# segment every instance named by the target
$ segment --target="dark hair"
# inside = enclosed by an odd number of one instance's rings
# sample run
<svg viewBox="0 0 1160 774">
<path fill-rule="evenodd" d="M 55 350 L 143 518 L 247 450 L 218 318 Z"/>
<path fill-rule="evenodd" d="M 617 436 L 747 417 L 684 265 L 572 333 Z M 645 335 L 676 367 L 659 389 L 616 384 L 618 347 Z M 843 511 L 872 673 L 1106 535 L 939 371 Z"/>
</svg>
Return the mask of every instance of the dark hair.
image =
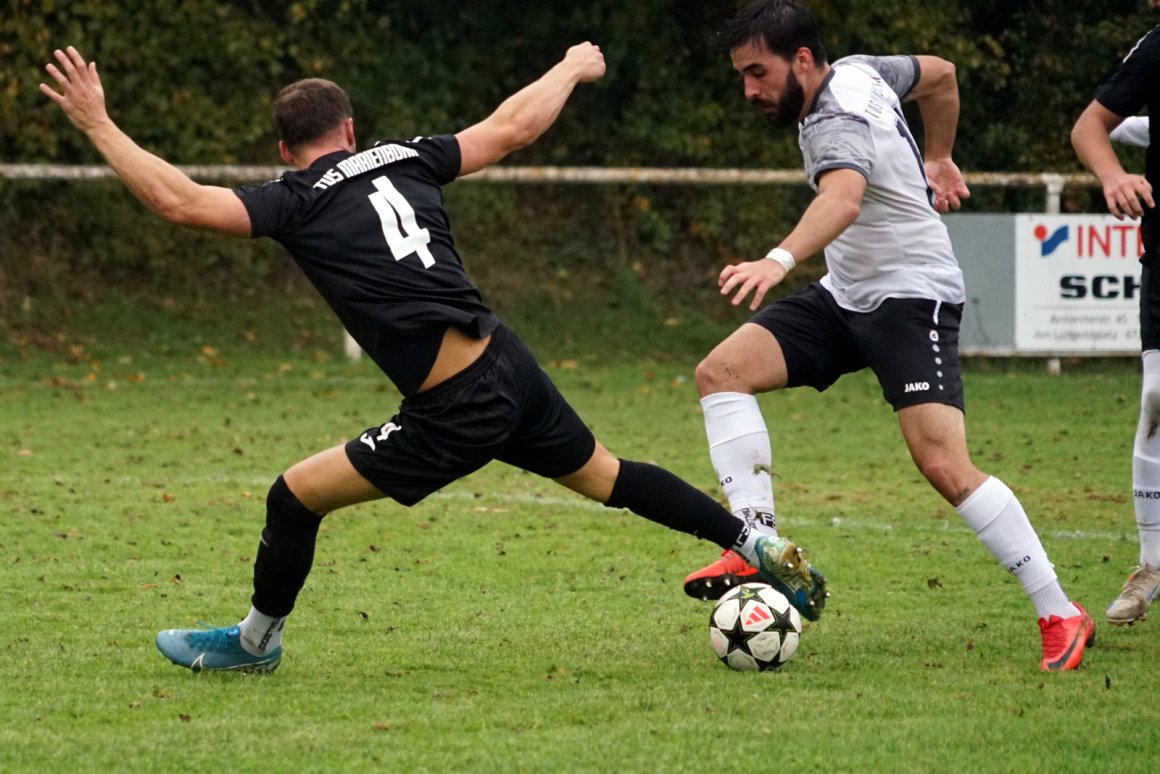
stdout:
<svg viewBox="0 0 1160 774">
<path fill-rule="evenodd" d="M 307 78 L 288 85 L 279 92 L 273 103 L 273 118 L 278 137 L 293 151 L 321 139 L 346 119 L 352 117 L 353 113 L 349 97 L 343 89 L 331 81 L 319 78 Z"/>
<path fill-rule="evenodd" d="M 755 0 L 743 8 L 737 15 L 727 21 L 717 39 L 719 45 L 726 54 L 752 42 L 760 41 L 768 51 L 787 60 L 791 59 L 798 49 L 804 47 L 810 50 L 816 63 L 820 65 L 828 61 L 816 19 L 806 6 L 796 0 Z"/>
</svg>

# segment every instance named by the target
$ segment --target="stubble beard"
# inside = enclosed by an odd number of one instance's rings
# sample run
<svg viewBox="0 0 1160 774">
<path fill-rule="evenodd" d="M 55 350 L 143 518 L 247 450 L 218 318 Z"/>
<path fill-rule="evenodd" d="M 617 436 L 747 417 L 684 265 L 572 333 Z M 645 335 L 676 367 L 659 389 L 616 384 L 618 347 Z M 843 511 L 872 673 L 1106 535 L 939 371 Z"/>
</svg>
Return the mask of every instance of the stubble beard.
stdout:
<svg viewBox="0 0 1160 774">
<path fill-rule="evenodd" d="M 785 88 L 776 103 L 769 100 L 756 100 L 755 102 L 761 110 L 766 119 L 776 128 L 783 129 L 796 126 L 804 105 L 805 96 L 803 88 L 796 78 L 791 73 L 787 77 Z"/>
</svg>

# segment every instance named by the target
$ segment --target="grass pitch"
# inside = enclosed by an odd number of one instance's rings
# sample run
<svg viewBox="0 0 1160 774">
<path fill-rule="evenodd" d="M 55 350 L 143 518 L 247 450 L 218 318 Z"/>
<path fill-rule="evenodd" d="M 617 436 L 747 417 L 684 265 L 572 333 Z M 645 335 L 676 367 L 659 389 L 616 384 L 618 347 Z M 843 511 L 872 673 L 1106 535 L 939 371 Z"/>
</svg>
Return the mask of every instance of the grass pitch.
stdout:
<svg viewBox="0 0 1160 774">
<path fill-rule="evenodd" d="M 800 390 L 761 398 L 773 435 L 780 527 L 812 552 L 835 592 L 822 621 L 808 625 L 795 660 L 776 674 L 733 673 L 715 660 L 707 641 L 708 605 L 683 597 L 681 578 L 713 557 L 715 548 L 620 511 L 610 511 L 530 475 L 495 464 L 408 510 L 386 501 L 352 508 L 325 519 L 311 578 L 287 629 L 283 665 L 272 676 L 194 675 L 167 664 L 151 643 L 162 627 L 233 623 L 247 610 L 251 567 L 269 482 L 295 460 L 390 417 L 398 398 L 368 362 L 343 362 L 332 325 L 174 327 L 97 323 L 83 334 L 13 334 L 0 347 L 0 488 L 4 503 L 0 550 L 0 771 L 337 770 L 676 772 L 734 768 L 807 771 L 974 771 L 1149 770 L 1160 755 L 1160 622 L 1120 630 L 1098 624 L 1097 644 L 1078 673 L 1041 675 L 1034 613 L 1019 590 L 913 468 L 872 375 L 849 376 L 824 396 Z M 968 434 L 979 467 L 1003 478 L 1020 495 L 1068 591 L 1098 617 L 1136 559 L 1128 464 L 1139 386 L 1135 361 L 1073 364 L 1056 378 L 1027 363 L 967 363 Z M 664 329 L 648 342 L 664 357 L 609 357 L 530 336 L 549 371 L 605 444 L 621 456 L 656 461 L 716 495 L 691 376 L 700 349 Z"/>
</svg>

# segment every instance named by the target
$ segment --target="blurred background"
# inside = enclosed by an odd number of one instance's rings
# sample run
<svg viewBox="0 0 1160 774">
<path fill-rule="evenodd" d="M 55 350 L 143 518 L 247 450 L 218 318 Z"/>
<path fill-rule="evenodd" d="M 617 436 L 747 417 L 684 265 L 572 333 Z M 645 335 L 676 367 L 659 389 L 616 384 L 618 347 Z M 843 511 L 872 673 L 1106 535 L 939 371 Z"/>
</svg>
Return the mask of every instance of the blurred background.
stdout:
<svg viewBox="0 0 1160 774">
<path fill-rule="evenodd" d="M 609 66 L 605 80 L 578 89 L 559 121 L 541 141 L 504 162 L 519 165 L 694 167 L 800 170 L 795 133 L 773 131 L 743 99 L 739 80 L 712 35 L 739 4 L 697 0 L 483 1 L 372 2 L 368 0 L 242 0 L 6 0 L 0 15 L 0 163 L 96 164 L 101 159 L 36 87 L 53 49 L 72 44 L 99 64 L 112 117 L 139 143 L 177 164 L 278 165 L 269 107 L 279 87 L 302 76 L 323 76 L 346 86 L 353 100 L 360 142 L 457 131 L 485 117 L 508 95 L 540 75 L 576 41 L 599 43 Z M 738 315 L 717 298 L 714 278 L 723 264 L 763 254 L 795 221 L 812 194 L 805 185 L 745 186 L 644 184 L 485 183 L 468 181 L 447 187 L 447 198 L 465 264 L 488 298 L 510 320 L 564 307 L 581 315 L 631 309 L 655 319 L 736 323 Z M 965 172 L 1079 172 L 1068 138 L 1071 124 L 1118 61 L 1160 18 L 1143 0 L 939 0 L 814 0 L 831 61 L 851 53 L 928 53 L 956 62 L 963 106 L 955 157 Z M 286 306 L 313 294 L 273 243 L 237 241 L 182 231 L 147 214 L 114 180 L 0 179 L 0 322 L 13 329 L 66 320 L 78 309 L 117 297 L 186 310 L 233 301 L 255 309 L 264 300 Z M 965 212 L 1042 212 L 1042 189 L 976 187 Z M 1064 192 L 1067 211 L 1101 211 L 1101 198 L 1082 184 Z M 784 292 L 816 276 L 822 262 L 811 261 Z M 1142 166 L 1142 153 L 1127 148 L 1124 162 Z"/>
</svg>

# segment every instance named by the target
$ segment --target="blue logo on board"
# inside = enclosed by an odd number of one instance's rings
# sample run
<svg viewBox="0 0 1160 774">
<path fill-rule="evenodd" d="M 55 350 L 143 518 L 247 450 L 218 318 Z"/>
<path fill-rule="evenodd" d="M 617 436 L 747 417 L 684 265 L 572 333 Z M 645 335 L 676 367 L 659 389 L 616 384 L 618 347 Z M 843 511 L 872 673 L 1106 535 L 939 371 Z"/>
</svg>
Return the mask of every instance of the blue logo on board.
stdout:
<svg viewBox="0 0 1160 774">
<path fill-rule="evenodd" d="M 1041 257 L 1046 257 L 1051 255 L 1060 245 L 1068 240 L 1069 236 L 1069 227 L 1066 225 L 1061 226 L 1049 235 L 1047 227 L 1041 224 L 1035 227 L 1034 232 L 1034 236 L 1040 243 Z"/>
</svg>

